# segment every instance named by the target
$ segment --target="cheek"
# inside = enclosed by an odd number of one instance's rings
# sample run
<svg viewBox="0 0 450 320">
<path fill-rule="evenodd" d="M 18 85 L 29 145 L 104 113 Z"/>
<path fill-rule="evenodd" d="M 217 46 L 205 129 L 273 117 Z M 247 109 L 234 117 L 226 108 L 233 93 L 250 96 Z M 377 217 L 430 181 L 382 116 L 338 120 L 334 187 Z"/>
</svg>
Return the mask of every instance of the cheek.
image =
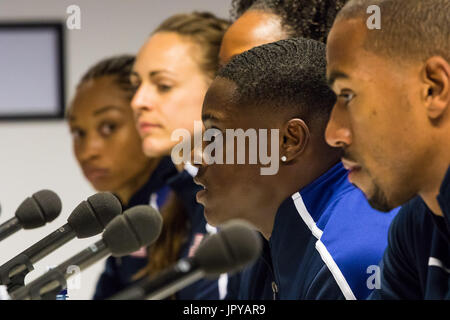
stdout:
<svg viewBox="0 0 450 320">
<path fill-rule="evenodd" d="M 113 139 L 108 140 L 108 145 L 105 149 L 108 153 L 108 157 L 112 163 L 117 163 L 119 162 L 123 164 L 129 162 L 143 158 L 144 154 L 142 150 L 142 141 L 136 133 L 134 128 L 130 127 L 126 127 L 117 132 Z"/>
<path fill-rule="evenodd" d="M 162 108 L 162 112 L 166 118 L 167 128 L 171 131 L 181 128 L 187 129 L 193 134 L 194 126 L 194 121 L 201 121 L 201 115 L 203 102 L 206 91 L 206 88 L 192 87 L 194 88 L 183 89 L 183 91 L 178 92 L 171 102 L 166 108 Z"/>
<path fill-rule="evenodd" d="M 153 135 L 145 138 L 142 143 L 142 150 L 146 157 L 150 158 L 163 156 L 170 155 L 172 147 L 175 145 L 175 142 L 171 141 L 170 136 L 164 135 Z"/>
<path fill-rule="evenodd" d="M 72 142 L 72 147 L 73 153 L 77 161 L 80 162 L 80 157 L 81 149 L 79 144 L 74 142 Z"/>
<path fill-rule="evenodd" d="M 257 199 L 258 184 L 255 177 L 256 173 L 252 168 L 257 166 L 239 165 L 230 165 L 222 164 L 224 165 L 216 164 L 208 177 L 208 182 L 213 188 L 212 193 L 223 199 L 225 199 L 227 203 L 242 207 L 246 203 L 249 198 L 255 196 Z"/>
</svg>

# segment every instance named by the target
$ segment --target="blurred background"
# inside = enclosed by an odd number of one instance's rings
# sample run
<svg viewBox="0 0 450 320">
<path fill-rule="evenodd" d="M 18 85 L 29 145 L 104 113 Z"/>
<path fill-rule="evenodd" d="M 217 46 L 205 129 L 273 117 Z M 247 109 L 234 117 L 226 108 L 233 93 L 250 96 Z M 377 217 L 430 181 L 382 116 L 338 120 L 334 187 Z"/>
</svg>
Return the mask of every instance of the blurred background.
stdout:
<svg viewBox="0 0 450 320">
<path fill-rule="evenodd" d="M 144 43 L 151 31 L 166 18 L 174 13 L 197 11 L 209 11 L 223 18 L 229 17 L 230 1 L 225 0 L 72 0 L 0 0 L 0 24 L 7 22 L 19 23 L 28 22 L 52 22 L 59 21 L 63 23 L 64 48 L 64 102 L 66 106 L 75 93 L 75 86 L 84 72 L 91 66 L 103 58 L 118 54 L 129 53 L 135 54 Z M 68 127 L 64 119 L 7 119 L 0 120 L 0 203 L 2 208 L 0 223 L 12 218 L 16 209 L 25 198 L 42 189 L 54 190 L 62 198 L 63 210 L 60 216 L 53 222 L 35 230 L 23 230 L 0 242 L 0 264 L 4 263 L 23 250 L 66 223 L 67 218 L 78 203 L 95 193 L 83 176 L 73 155 L 71 138 Z M 98 237 L 81 240 L 75 239 L 37 263 L 33 272 L 27 276 L 26 283 L 45 273 L 48 267 L 57 265 L 99 239 Z M 69 299 L 91 299 L 95 284 L 103 268 L 104 259 L 81 274 L 80 288 L 68 290 Z M 39 85 L 48 77 L 54 76 L 55 65 L 49 65 L 49 73 L 41 72 L 46 67 L 41 65 L 39 70 L 34 71 L 43 73 L 41 81 L 28 79 L 24 74 L 24 82 L 29 84 L 24 88 L 14 88 L 15 93 L 31 100 L 34 94 L 42 94 L 42 89 Z M 23 59 L 28 56 L 33 60 L 34 49 L 31 45 L 12 58 L 0 46 L 0 73 L 7 72 L 4 67 L 10 65 L 10 59 Z M 69 30 L 66 26 L 66 21 L 71 14 L 66 11 L 71 4 L 80 7 L 81 29 Z M 0 97 L 11 94 L 11 89 L 1 80 L 6 78 L 0 75 Z M 34 88 L 35 92 L 30 92 L 29 87 Z M 51 88 L 48 94 L 52 95 Z"/>
</svg>

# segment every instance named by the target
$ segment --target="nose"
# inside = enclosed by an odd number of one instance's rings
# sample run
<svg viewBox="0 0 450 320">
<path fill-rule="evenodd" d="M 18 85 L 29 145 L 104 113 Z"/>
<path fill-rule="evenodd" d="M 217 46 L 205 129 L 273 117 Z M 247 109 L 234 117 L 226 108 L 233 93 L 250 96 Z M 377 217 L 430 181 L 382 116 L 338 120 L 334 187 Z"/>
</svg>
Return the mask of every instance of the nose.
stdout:
<svg viewBox="0 0 450 320">
<path fill-rule="evenodd" d="M 345 116 L 343 112 L 339 110 L 337 106 L 335 105 L 331 113 L 325 132 L 325 139 L 328 144 L 333 147 L 344 147 L 350 145 L 352 141 L 351 131 Z"/>
<path fill-rule="evenodd" d="M 199 146 L 192 145 L 191 153 L 190 154 L 191 164 L 195 166 L 195 167 L 199 169 L 200 168 L 206 166 L 203 155 L 204 141 L 203 144 L 200 149 Z"/>
<path fill-rule="evenodd" d="M 135 115 L 139 115 L 142 111 L 149 111 L 153 108 L 152 95 L 150 86 L 147 84 L 141 84 L 134 95 L 131 102 L 131 106 Z"/>
<path fill-rule="evenodd" d="M 81 163 L 93 160 L 98 158 L 101 157 L 102 152 L 104 145 L 103 141 L 100 136 L 94 135 L 88 135 L 85 140 L 83 144 L 80 147 L 78 153 L 78 157 Z"/>
</svg>

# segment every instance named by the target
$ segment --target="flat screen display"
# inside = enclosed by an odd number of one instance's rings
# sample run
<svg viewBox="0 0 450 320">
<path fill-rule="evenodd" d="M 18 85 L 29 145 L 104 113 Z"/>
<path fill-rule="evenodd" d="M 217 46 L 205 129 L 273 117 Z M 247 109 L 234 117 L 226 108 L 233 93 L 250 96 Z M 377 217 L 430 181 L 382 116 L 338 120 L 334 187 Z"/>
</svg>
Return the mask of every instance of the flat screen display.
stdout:
<svg viewBox="0 0 450 320">
<path fill-rule="evenodd" d="M 0 23 L 0 119 L 35 119 L 62 118 L 64 114 L 64 84 L 63 23 Z"/>
</svg>

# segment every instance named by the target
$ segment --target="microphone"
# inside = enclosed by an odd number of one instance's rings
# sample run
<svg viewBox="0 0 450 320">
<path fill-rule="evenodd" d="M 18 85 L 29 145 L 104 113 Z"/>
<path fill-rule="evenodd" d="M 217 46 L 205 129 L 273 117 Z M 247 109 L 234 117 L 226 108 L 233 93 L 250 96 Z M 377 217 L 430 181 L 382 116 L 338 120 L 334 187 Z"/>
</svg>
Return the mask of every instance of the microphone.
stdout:
<svg viewBox="0 0 450 320">
<path fill-rule="evenodd" d="M 43 226 L 45 223 L 53 221 L 60 213 L 62 206 L 61 201 L 57 194 L 49 190 L 42 190 L 35 193 L 30 197 L 26 198 L 20 205 L 16 211 L 15 216 L 4 223 L 0 225 L 0 241 L 1 241 L 22 229 L 31 229 Z"/>
<path fill-rule="evenodd" d="M 102 192 L 89 197 L 86 201 L 81 202 L 73 211 L 69 217 L 67 223 L 1 266 L 0 267 L 0 284 L 7 285 L 9 293 L 24 285 L 24 279 L 26 275 L 34 269 L 33 264 L 40 260 L 66 243 L 74 238 L 85 238 L 93 236 L 102 232 L 107 224 L 116 216 L 122 213 L 122 207 L 120 202 L 112 193 Z"/>
<path fill-rule="evenodd" d="M 150 206 L 140 205 L 127 210 L 121 215 L 114 218 L 106 227 L 101 239 L 92 245 L 32 282 L 26 286 L 21 288 L 10 294 L 11 298 L 18 300 L 31 299 L 35 300 L 46 299 L 55 299 L 58 293 L 67 288 L 67 279 L 73 274 L 66 271 L 71 267 L 78 266 L 82 271 L 99 260 L 111 254 L 117 257 L 127 255 L 137 250 L 154 242 L 160 235 L 162 228 L 162 218 L 160 213 Z"/>
<path fill-rule="evenodd" d="M 249 264 L 257 259 L 261 252 L 262 248 L 261 240 L 258 234 L 250 224 L 241 220 L 232 220 L 223 226 L 219 232 L 208 237 L 201 243 L 193 257 L 179 260 L 174 266 L 164 271 L 154 279 L 145 278 L 135 285 L 111 297 L 111 300 L 135 300 L 148 299 L 152 300 L 163 299 L 204 277 L 215 279 L 224 273 L 228 273 L 232 274 L 239 271 Z"/>
</svg>

